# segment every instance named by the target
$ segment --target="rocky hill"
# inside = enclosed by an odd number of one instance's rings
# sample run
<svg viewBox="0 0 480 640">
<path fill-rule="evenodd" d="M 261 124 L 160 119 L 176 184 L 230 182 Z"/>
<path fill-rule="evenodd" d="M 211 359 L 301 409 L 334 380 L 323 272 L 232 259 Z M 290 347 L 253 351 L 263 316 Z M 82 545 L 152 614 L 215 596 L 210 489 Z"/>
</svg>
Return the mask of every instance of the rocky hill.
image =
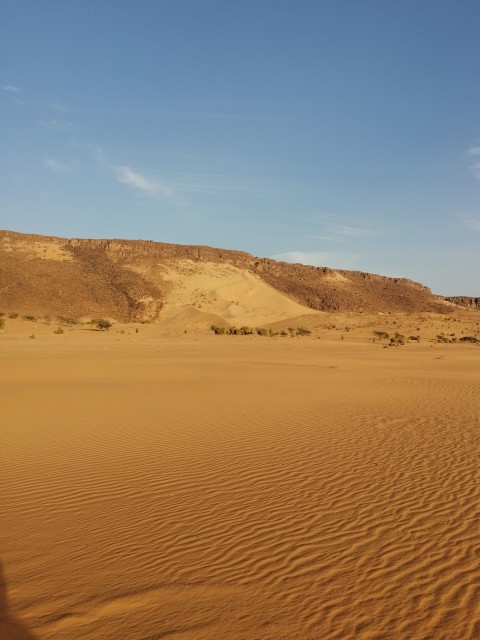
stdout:
<svg viewBox="0 0 480 640">
<path fill-rule="evenodd" d="M 445 297 L 445 301 L 446 300 L 456 305 L 464 307 L 470 309 L 480 310 L 480 297 L 456 296 L 453 297 Z"/>
<path fill-rule="evenodd" d="M 228 267 L 231 273 L 248 275 L 251 295 L 252 282 L 263 283 L 289 301 L 299 304 L 305 311 L 402 312 L 432 312 L 447 313 L 454 308 L 455 299 L 448 301 L 432 294 L 427 287 L 406 279 L 385 277 L 367 273 L 285 263 L 266 258 L 257 258 L 247 253 L 201 246 L 188 246 L 137 240 L 107 240 L 67 239 L 0 231 L 0 311 L 76 317 L 106 317 L 121 321 L 161 319 L 163 310 L 179 286 L 185 288 L 187 280 L 209 264 L 210 281 Z M 211 287 L 202 294 L 200 284 L 194 291 L 196 300 L 205 300 L 206 310 L 214 311 L 219 292 Z M 231 295 L 230 305 L 243 303 Z M 189 301 L 184 297 L 181 302 L 184 306 Z M 222 295 L 228 297 L 224 285 Z"/>
</svg>

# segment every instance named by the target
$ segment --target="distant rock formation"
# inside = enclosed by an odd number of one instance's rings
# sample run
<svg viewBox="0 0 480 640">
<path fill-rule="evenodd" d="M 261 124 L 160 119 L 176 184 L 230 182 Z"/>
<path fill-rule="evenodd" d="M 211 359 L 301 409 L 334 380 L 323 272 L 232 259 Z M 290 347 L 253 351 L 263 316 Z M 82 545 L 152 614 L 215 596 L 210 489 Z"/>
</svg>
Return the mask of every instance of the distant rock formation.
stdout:
<svg viewBox="0 0 480 640">
<path fill-rule="evenodd" d="M 286 263 L 267 258 L 257 258 L 245 252 L 213 248 L 206 246 L 177 245 L 150 241 L 130 240 L 70 239 L 0 231 L 0 311 L 81 317 L 106 317 L 120 321 L 157 320 L 173 286 L 167 277 L 169 268 L 180 261 L 228 264 L 251 273 L 291 299 L 310 309 L 332 312 L 427 312 L 450 313 L 454 307 L 442 297 L 433 295 L 427 287 L 409 280 L 366 273 Z M 475 300 L 478 309 L 478 298 L 461 300 Z"/>
<path fill-rule="evenodd" d="M 445 300 L 454 304 L 471 309 L 480 310 L 480 297 L 456 296 L 452 297 L 445 297 Z"/>
</svg>

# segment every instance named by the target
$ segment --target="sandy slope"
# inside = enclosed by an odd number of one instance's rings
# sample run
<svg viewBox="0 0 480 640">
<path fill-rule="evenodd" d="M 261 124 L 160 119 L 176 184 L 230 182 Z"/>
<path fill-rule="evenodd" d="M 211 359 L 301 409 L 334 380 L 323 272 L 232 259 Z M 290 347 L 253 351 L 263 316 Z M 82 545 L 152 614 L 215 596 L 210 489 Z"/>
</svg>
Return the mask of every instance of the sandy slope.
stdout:
<svg viewBox="0 0 480 640">
<path fill-rule="evenodd" d="M 49 640 L 190 639 L 316 639 L 466 640 L 480 637 L 479 500 L 480 348 L 468 345 L 411 344 L 401 349 L 386 349 L 366 341 L 263 339 L 258 337 L 204 336 L 170 339 L 142 329 L 140 333 L 109 334 L 81 331 L 30 339 L 23 333 L 1 335 L 0 399 L 2 409 L 1 518 L 5 618 L 2 638 Z"/>
<path fill-rule="evenodd" d="M 186 260 L 171 262 L 170 268 L 166 268 L 162 277 L 173 285 L 167 297 L 167 302 L 161 314 L 160 321 L 200 318 L 202 314 L 213 314 L 213 321 L 225 320 L 231 325 L 262 325 L 307 314 L 319 315 L 316 311 L 300 305 L 264 282 L 256 275 L 228 264 L 198 263 Z M 203 319 L 203 325 L 208 326 L 208 320 Z"/>
</svg>

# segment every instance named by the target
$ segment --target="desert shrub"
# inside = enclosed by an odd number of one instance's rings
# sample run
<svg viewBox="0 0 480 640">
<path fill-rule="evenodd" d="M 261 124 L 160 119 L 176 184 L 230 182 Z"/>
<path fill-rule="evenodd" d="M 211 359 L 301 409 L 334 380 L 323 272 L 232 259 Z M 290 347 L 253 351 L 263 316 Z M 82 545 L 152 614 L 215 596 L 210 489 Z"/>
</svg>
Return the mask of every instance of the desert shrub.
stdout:
<svg viewBox="0 0 480 640">
<path fill-rule="evenodd" d="M 241 333 L 241 332 L 240 328 L 234 327 L 230 327 L 227 332 L 230 335 L 240 335 Z"/>
<path fill-rule="evenodd" d="M 241 336 L 242 335 L 252 335 L 254 334 L 254 330 L 252 327 L 246 326 L 242 326 L 240 329 Z"/>
<path fill-rule="evenodd" d="M 112 326 L 111 322 L 105 319 L 92 319 L 90 323 L 94 325 L 98 328 L 96 329 L 103 331 L 103 330 L 107 330 Z"/>
<path fill-rule="evenodd" d="M 388 339 L 390 336 L 387 332 L 378 330 L 374 330 L 373 333 L 376 337 L 377 338 L 381 340 L 386 339 Z"/>
<path fill-rule="evenodd" d="M 3 329 L 5 324 L 5 321 L 3 317 L 1 317 L 0 320 L 0 329 Z"/>
<path fill-rule="evenodd" d="M 28 337 L 31 339 L 35 339 L 36 335 L 35 337 L 35 334 L 32 334 Z"/>
<path fill-rule="evenodd" d="M 8 316 L 10 319 L 14 319 L 18 318 L 18 312 L 10 312 Z"/>
<path fill-rule="evenodd" d="M 438 343 L 448 343 L 451 341 L 443 334 L 438 334 L 436 337 Z"/>
<path fill-rule="evenodd" d="M 413 341 L 419 342 L 420 340 L 420 335 L 412 335 L 410 336 L 409 336 L 408 340 Z"/>
<path fill-rule="evenodd" d="M 303 327 L 298 327 L 296 330 L 296 335 L 299 336 L 307 336 L 311 335 L 311 331 Z"/>
<path fill-rule="evenodd" d="M 460 338 L 461 343 L 462 342 L 467 342 L 475 344 L 480 344 L 480 339 L 474 336 L 464 336 Z"/>
<path fill-rule="evenodd" d="M 29 321 L 35 321 L 36 323 L 37 317 L 31 314 L 27 314 L 22 316 L 22 319 Z"/>
<path fill-rule="evenodd" d="M 289 335 L 287 331 L 283 330 L 280 332 L 280 336 L 283 337 L 287 337 Z"/>
<path fill-rule="evenodd" d="M 210 327 L 210 328 L 216 335 L 220 335 L 225 334 L 225 327 L 220 326 L 212 324 Z"/>
<path fill-rule="evenodd" d="M 396 332 L 394 336 L 390 338 L 390 341 L 389 346 L 394 347 L 399 346 L 403 346 L 405 343 L 405 336 L 397 332 Z"/>
<path fill-rule="evenodd" d="M 269 334 L 268 330 L 266 328 L 258 327 L 255 330 L 258 335 L 263 336 L 268 336 Z"/>
<path fill-rule="evenodd" d="M 57 318 L 60 323 L 67 326 L 74 325 L 78 324 L 79 321 L 76 318 L 59 316 Z"/>
<path fill-rule="evenodd" d="M 57 329 L 53 331 L 53 333 L 59 335 L 64 333 L 64 330 L 60 327 L 57 328 Z"/>
<path fill-rule="evenodd" d="M 6 315 L 5 312 L 0 312 L 0 317 L 2 317 Z"/>
</svg>

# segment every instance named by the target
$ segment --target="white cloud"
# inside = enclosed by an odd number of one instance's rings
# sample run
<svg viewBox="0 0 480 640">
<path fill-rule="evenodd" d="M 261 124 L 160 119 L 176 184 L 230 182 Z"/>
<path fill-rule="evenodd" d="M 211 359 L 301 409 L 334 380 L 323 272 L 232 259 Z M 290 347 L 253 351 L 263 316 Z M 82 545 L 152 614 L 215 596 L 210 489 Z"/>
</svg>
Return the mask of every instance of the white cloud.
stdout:
<svg viewBox="0 0 480 640">
<path fill-rule="evenodd" d="M 291 263 L 297 263 L 315 266 L 324 266 L 339 269 L 350 269 L 358 261 L 359 255 L 347 252 L 314 252 L 291 251 L 270 256 L 274 259 Z"/>
<path fill-rule="evenodd" d="M 466 151 L 467 155 L 471 157 L 470 171 L 471 171 L 475 179 L 480 181 L 480 146 L 472 146 Z"/>
<path fill-rule="evenodd" d="M 114 167 L 117 176 L 117 180 L 122 183 L 137 189 L 143 193 L 148 195 L 161 196 L 168 199 L 173 197 L 174 194 L 172 190 L 168 187 L 155 180 L 150 179 L 137 172 L 134 171 L 127 166 Z"/>
<path fill-rule="evenodd" d="M 50 102 L 48 106 L 53 109 L 57 111 L 66 112 L 71 112 L 71 108 L 67 105 L 61 102 Z"/>
<path fill-rule="evenodd" d="M 9 85 L 4 86 L 0 89 L 2 89 L 2 91 L 9 92 L 17 93 L 22 92 L 22 89 L 14 85 L 9 84 Z"/>
<path fill-rule="evenodd" d="M 306 221 L 321 228 L 321 234 L 314 235 L 313 237 L 333 242 L 346 242 L 350 239 L 371 238 L 381 236 L 383 231 L 366 227 L 361 227 L 351 224 L 347 218 L 340 216 L 336 216 L 329 214 L 307 214 L 303 216 Z"/>
<path fill-rule="evenodd" d="M 473 162 L 470 166 L 470 168 L 474 176 L 477 180 L 480 180 L 480 161 L 475 161 L 477 162 Z"/>
<path fill-rule="evenodd" d="M 75 129 L 79 127 L 79 125 L 68 121 L 62 120 L 56 120 L 55 119 L 48 121 L 39 121 L 39 124 L 42 126 L 55 131 L 69 131 Z"/>
<path fill-rule="evenodd" d="M 374 237 L 379 235 L 379 232 L 364 228 L 360 228 L 347 225 L 339 224 L 330 224 L 329 229 L 330 233 L 343 236 L 355 238 L 368 237 Z"/>
<path fill-rule="evenodd" d="M 465 226 L 470 229 L 476 231 L 480 231 L 480 216 L 473 216 L 466 214 L 460 214 L 458 217 L 462 220 Z"/>
<path fill-rule="evenodd" d="M 45 156 L 43 161 L 43 165 L 47 168 L 57 173 L 64 174 L 71 174 L 72 172 L 71 168 L 67 165 L 56 160 L 49 156 Z"/>
</svg>

